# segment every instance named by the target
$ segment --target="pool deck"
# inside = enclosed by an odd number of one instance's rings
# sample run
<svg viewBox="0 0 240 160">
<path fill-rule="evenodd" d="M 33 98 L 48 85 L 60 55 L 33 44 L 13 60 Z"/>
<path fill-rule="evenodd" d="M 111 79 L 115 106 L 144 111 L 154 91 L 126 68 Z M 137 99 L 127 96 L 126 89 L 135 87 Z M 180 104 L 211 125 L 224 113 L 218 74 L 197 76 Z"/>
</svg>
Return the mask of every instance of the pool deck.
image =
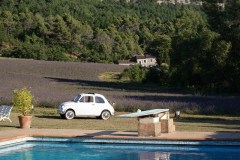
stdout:
<svg viewBox="0 0 240 160">
<path fill-rule="evenodd" d="M 27 137 L 50 137 L 79 138 L 83 137 L 88 138 L 93 138 L 116 139 L 140 139 L 147 140 L 151 139 L 156 140 L 195 140 L 200 141 L 208 140 L 218 141 L 216 140 L 227 141 L 240 141 L 240 132 L 180 132 L 166 133 L 162 133 L 161 136 L 157 137 L 138 137 L 138 133 L 137 132 L 125 131 L 119 131 L 97 130 L 90 130 L 68 129 L 37 129 L 31 128 L 33 129 L 19 129 L 1 130 L 0 133 L 0 142 L 2 142 L 15 139 Z"/>
</svg>

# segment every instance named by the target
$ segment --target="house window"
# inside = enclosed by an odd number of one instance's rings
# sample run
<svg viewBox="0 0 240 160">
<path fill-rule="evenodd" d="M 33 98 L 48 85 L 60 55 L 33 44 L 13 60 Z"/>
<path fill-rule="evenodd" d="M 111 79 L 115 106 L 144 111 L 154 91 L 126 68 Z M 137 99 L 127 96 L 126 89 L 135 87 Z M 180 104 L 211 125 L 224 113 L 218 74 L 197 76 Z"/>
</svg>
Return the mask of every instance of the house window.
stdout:
<svg viewBox="0 0 240 160">
<path fill-rule="evenodd" d="M 146 60 L 144 60 L 144 63 L 146 63 Z"/>
</svg>

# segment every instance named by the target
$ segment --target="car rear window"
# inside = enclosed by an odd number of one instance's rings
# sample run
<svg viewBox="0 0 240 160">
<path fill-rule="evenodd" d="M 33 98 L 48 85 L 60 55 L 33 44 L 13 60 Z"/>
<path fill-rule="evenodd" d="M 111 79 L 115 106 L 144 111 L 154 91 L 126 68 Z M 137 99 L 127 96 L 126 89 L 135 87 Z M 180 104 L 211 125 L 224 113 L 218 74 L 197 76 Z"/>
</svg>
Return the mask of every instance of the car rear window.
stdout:
<svg viewBox="0 0 240 160">
<path fill-rule="evenodd" d="M 95 102 L 98 103 L 105 103 L 104 99 L 100 97 L 95 96 L 97 97 L 95 97 Z"/>
</svg>

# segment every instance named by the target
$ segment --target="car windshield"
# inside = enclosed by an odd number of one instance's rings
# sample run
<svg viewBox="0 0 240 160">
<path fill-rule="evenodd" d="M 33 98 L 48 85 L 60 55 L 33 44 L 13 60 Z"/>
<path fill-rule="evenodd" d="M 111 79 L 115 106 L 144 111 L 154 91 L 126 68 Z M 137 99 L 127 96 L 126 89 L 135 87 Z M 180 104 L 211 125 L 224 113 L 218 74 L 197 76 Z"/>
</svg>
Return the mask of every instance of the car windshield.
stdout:
<svg viewBox="0 0 240 160">
<path fill-rule="evenodd" d="M 73 100 L 73 102 L 78 102 L 81 96 L 80 94 L 76 96 Z"/>
</svg>

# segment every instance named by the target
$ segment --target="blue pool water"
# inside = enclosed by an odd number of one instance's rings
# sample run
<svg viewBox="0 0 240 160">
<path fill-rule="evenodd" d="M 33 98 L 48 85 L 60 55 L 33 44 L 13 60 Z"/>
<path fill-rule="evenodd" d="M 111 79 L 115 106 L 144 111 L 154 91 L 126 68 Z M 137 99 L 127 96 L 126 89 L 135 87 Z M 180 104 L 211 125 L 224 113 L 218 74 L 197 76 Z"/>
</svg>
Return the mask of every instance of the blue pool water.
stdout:
<svg viewBox="0 0 240 160">
<path fill-rule="evenodd" d="M 236 160 L 240 159 L 240 146 L 199 146 L 177 145 L 153 145 L 131 144 L 117 144 L 95 143 L 75 143 L 53 142 L 22 142 L 17 144 L 0 147 L 0 160 L 54 160 L 117 160 Z"/>
</svg>

